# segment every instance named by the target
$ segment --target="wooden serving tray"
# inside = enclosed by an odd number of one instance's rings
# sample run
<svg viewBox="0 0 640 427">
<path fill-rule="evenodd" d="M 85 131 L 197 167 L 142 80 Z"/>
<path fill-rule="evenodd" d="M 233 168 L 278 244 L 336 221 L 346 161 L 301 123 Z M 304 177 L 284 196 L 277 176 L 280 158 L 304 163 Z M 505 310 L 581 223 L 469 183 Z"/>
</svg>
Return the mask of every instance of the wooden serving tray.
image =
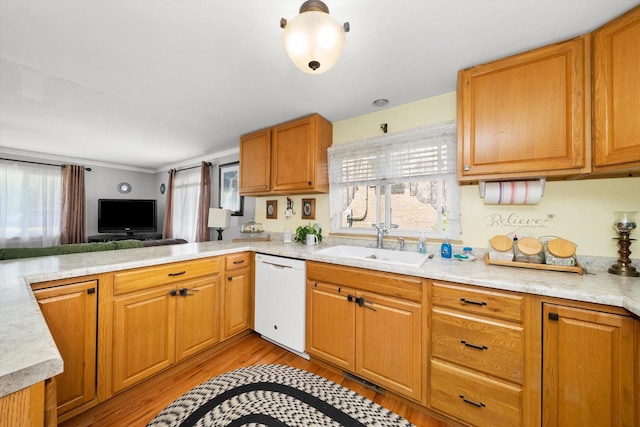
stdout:
<svg viewBox="0 0 640 427">
<path fill-rule="evenodd" d="M 561 266 L 542 264 L 538 264 L 522 262 L 513 261 L 493 260 L 489 258 L 489 254 L 485 253 L 484 257 L 484 261 L 486 265 L 499 265 L 504 266 L 526 268 L 540 270 L 544 270 L 566 272 L 571 272 L 576 273 L 582 275 L 584 272 L 583 267 L 578 263 L 574 266 Z"/>
</svg>

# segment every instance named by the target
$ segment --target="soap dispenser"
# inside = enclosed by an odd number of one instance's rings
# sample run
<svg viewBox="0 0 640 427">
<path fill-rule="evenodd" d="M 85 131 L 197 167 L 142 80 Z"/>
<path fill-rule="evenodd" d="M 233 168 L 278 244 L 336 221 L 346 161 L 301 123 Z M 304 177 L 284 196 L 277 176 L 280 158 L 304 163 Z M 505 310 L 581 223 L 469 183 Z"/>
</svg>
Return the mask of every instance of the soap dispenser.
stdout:
<svg viewBox="0 0 640 427">
<path fill-rule="evenodd" d="M 420 254 L 424 254 L 426 253 L 425 240 L 426 240 L 422 232 L 420 235 L 418 242 L 418 251 Z"/>
<path fill-rule="evenodd" d="M 444 258 L 451 258 L 452 256 L 452 248 L 450 243 L 449 243 L 447 238 L 444 239 L 446 240 L 442 243 L 441 248 L 441 257 Z"/>
</svg>

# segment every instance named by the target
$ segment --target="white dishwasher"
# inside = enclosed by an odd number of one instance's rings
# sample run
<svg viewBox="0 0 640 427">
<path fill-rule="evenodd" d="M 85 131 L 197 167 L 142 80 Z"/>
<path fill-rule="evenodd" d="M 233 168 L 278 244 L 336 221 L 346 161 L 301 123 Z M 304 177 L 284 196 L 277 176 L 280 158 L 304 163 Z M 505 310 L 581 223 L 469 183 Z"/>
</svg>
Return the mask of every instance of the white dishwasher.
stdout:
<svg viewBox="0 0 640 427">
<path fill-rule="evenodd" d="M 308 359 L 310 357 L 305 353 L 306 275 L 305 260 L 300 260 L 257 253 L 255 257 L 255 330 L 265 338 L 294 352 Z"/>
</svg>

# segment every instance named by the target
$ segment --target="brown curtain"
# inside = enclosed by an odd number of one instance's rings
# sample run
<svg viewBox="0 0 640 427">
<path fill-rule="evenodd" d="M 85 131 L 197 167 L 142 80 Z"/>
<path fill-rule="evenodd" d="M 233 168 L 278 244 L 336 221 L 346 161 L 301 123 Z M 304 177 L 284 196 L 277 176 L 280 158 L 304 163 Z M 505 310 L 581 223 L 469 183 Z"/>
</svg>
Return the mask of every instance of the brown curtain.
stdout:
<svg viewBox="0 0 640 427">
<path fill-rule="evenodd" d="M 201 167 L 201 180 L 199 196 L 198 221 L 196 232 L 196 242 L 204 242 L 210 240 L 210 232 L 208 226 L 208 213 L 210 205 L 211 189 L 211 164 L 207 162 L 202 162 Z"/>
<path fill-rule="evenodd" d="M 173 228 L 172 223 L 173 217 L 172 213 L 173 205 L 173 200 L 174 184 L 176 172 L 176 169 L 169 169 L 169 176 L 166 193 L 166 205 L 163 228 L 163 234 L 165 239 L 173 238 Z"/>
<path fill-rule="evenodd" d="M 62 192 L 61 215 L 61 244 L 78 243 L 84 243 L 86 232 L 85 228 L 86 218 L 85 181 L 84 176 L 85 170 L 84 166 L 76 165 L 63 165 L 62 172 Z"/>
</svg>

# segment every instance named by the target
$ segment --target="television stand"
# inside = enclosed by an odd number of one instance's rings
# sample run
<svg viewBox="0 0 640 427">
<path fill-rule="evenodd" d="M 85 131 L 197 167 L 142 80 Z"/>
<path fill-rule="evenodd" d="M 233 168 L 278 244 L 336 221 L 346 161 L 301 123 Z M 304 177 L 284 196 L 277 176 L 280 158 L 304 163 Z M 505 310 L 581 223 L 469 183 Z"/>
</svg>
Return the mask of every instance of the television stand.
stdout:
<svg viewBox="0 0 640 427">
<path fill-rule="evenodd" d="M 155 240 L 162 239 L 162 233 L 141 233 L 127 234 L 122 233 L 118 234 L 103 234 L 93 235 L 88 237 L 88 243 L 97 242 L 104 242 L 126 240 L 138 240 L 142 241 L 147 240 Z"/>
</svg>

